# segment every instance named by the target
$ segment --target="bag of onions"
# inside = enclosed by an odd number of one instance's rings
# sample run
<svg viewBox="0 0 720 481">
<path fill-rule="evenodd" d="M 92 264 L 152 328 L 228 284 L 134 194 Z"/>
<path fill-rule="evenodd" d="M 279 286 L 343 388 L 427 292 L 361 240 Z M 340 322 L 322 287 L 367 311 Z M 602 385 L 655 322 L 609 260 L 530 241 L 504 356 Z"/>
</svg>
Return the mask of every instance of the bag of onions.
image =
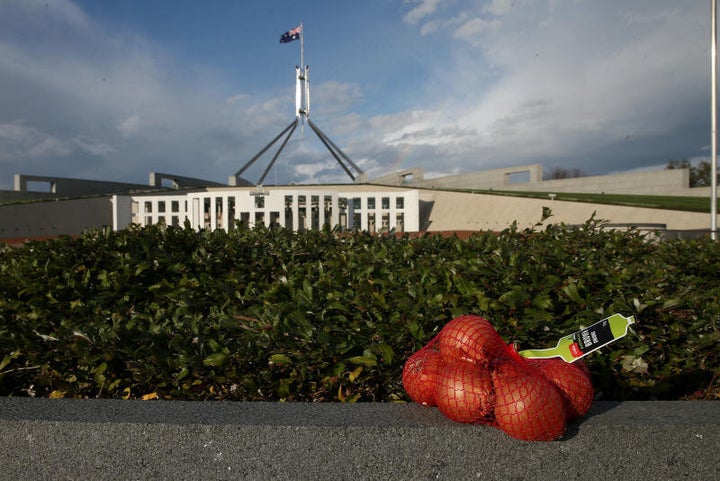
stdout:
<svg viewBox="0 0 720 481">
<path fill-rule="evenodd" d="M 568 420 L 584 415 L 590 408 L 594 394 L 589 372 L 580 360 L 570 363 L 558 358 L 542 359 L 527 359 L 519 355 L 513 346 L 505 343 L 489 321 L 479 316 L 465 315 L 452 320 L 425 346 L 407 359 L 402 374 L 404 388 L 413 401 L 428 406 L 436 406 L 448 418 L 458 422 L 485 424 L 499 428 L 514 438 L 529 441 L 548 441 L 558 439 L 564 434 Z"/>
</svg>

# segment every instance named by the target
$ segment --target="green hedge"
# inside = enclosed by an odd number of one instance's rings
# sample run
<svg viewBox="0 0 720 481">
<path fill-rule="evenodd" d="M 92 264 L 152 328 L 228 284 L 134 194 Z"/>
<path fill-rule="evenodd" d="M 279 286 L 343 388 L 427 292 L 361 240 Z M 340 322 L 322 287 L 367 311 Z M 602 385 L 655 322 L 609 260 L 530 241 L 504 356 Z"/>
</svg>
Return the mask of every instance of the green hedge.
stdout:
<svg viewBox="0 0 720 481">
<path fill-rule="evenodd" d="M 582 226 L 551 225 L 533 230 L 509 229 L 500 233 L 477 233 L 466 239 L 438 236 L 387 236 L 331 231 L 296 233 L 262 228 L 196 232 L 189 228 L 152 227 L 63 238 L 0 250 L 0 395 L 76 397 L 322 401 L 390 401 L 407 399 L 400 382 L 403 362 L 454 316 L 473 313 L 487 316 L 506 341 L 519 343 L 520 348 L 552 347 L 560 337 L 617 312 L 636 317 L 633 333 L 587 358 L 597 390 L 604 399 L 647 399 L 716 398 L 720 305 L 720 244 L 709 240 L 652 241 L 635 232 L 603 230 L 601 221 L 592 219 Z"/>
</svg>

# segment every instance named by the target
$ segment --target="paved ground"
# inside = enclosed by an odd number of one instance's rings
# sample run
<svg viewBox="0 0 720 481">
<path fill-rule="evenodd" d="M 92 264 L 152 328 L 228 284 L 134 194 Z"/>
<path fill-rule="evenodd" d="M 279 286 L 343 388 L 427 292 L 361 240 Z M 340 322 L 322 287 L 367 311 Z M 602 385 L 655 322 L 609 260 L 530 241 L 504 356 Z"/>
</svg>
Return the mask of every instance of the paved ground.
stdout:
<svg viewBox="0 0 720 481">
<path fill-rule="evenodd" d="M 492 427 L 457 424 L 444 418 L 436 409 L 409 404 L 336 404 L 127 401 L 0 398 L 0 479 L 239 479 L 338 480 L 389 479 L 393 480 L 442 479 L 509 479 L 518 480 L 571 479 L 616 480 L 717 479 L 720 472 L 720 402 L 596 402 L 587 417 L 571 425 L 565 437 L 557 442 L 518 442 Z"/>
</svg>

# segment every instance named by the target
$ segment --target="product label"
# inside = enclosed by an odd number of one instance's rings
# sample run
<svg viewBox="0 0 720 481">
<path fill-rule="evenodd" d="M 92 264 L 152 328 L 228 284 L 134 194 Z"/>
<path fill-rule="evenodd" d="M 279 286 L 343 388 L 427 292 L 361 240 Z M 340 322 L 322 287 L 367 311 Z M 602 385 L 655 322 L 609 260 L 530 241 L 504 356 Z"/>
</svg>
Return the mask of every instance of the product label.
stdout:
<svg viewBox="0 0 720 481">
<path fill-rule="evenodd" d="M 578 332 L 573 335 L 574 340 L 577 344 L 580 351 L 584 354 L 600 348 L 601 347 L 615 340 L 608 319 L 605 319 L 589 327 Z"/>
<path fill-rule="evenodd" d="M 627 334 L 629 326 L 635 322 L 633 316 L 626 317 L 619 314 L 615 314 L 575 333 L 571 334 L 560 339 L 556 347 L 547 349 L 536 349 L 519 351 L 520 355 L 527 358 L 548 358 L 559 357 L 568 362 L 572 362 L 614 341 L 623 337 Z"/>
</svg>

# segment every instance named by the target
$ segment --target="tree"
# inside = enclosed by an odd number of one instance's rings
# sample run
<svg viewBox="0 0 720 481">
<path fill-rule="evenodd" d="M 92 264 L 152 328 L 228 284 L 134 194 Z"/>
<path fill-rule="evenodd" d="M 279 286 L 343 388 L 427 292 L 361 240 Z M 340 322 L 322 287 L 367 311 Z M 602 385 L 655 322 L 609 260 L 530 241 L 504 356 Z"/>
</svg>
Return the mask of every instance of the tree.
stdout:
<svg viewBox="0 0 720 481">
<path fill-rule="evenodd" d="M 565 179 L 571 178 L 584 177 L 585 173 L 580 170 L 576 168 L 571 170 L 566 168 L 555 167 L 550 170 L 550 172 L 544 176 L 546 180 Z"/>
<path fill-rule="evenodd" d="M 665 168 L 669 170 L 678 169 L 689 169 L 689 187 L 702 187 L 711 185 L 711 164 L 709 160 L 703 160 L 696 164 L 696 165 L 687 159 L 680 160 L 670 160 Z"/>
</svg>

